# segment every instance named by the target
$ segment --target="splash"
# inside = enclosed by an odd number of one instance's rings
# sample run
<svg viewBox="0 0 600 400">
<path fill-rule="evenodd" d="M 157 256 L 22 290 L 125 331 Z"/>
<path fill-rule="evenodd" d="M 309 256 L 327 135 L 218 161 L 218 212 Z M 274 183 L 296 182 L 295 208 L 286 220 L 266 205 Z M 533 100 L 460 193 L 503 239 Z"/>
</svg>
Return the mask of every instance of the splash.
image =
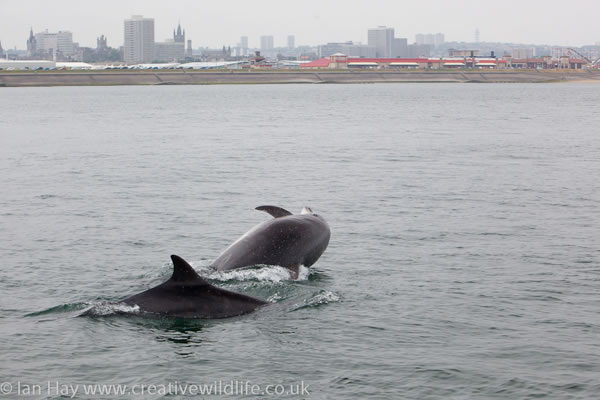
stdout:
<svg viewBox="0 0 600 400">
<path fill-rule="evenodd" d="M 290 271 L 285 268 L 278 266 L 273 266 L 266 265 L 256 268 L 249 268 L 226 271 L 215 271 L 211 269 L 205 269 L 202 274 L 209 279 L 223 282 L 232 281 L 247 281 L 251 280 L 278 283 L 287 280 L 291 280 L 292 278 Z M 310 273 L 308 268 L 301 266 L 298 280 L 307 280 Z"/>
<path fill-rule="evenodd" d="M 106 316 L 120 314 L 140 314 L 140 309 L 138 305 L 131 306 L 121 303 L 115 303 L 102 302 L 93 305 L 83 314 L 93 316 Z"/>
<path fill-rule="evenodd" d="M 268 297 L 267 301 L 271 303 L 275 303 L 283 298 L 282 297 L 282 296 L 278 293 L 276 293 Z"/>
<path fill-rule="evenodd" d="M 302 265 L 301 265 L 298 270 L 298 276 L 297 280 L 300 281 L 304 281 L 309 279 L 309 274 L 310 276 L 311 271 L 309 268 Z"/>
<path fill-rule="evenodd" d="M 340 296 L 333 292 L 328 291 L 324 291 L 320 293 L 305 301 L 306 305 L 314 306 L 315 305 L 327 304 L 332 302 L 336 302 L 340 301 Z"/>
<path fill-rule="evenodd" d="M 301 303 L 296 305 L 296 307 L 291 311 L 301 310 L 299 309 L 318 307 L 326 304 L 333 303 L 340 301 L 340 296 L 333 292 L 325 290 L 320 292 L 305 300 Z"/>
</svg>

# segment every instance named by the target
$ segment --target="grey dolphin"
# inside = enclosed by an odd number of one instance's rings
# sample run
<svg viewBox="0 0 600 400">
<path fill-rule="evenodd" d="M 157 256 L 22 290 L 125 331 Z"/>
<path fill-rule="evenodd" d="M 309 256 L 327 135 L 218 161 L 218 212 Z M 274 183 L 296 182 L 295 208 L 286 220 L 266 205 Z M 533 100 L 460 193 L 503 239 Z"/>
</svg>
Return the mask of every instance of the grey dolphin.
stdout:
<svg viewBox="0 0 600 400">
<path fill-rule="evenodd" d="M 326 221 L 320 216 L 305 207 L 300 215 L 295 215 L 284 209 L 274 206 L 259 206 L 256 210 L 265 211 L 275 218 L 257 225 L 229 246 L 213 263 L 212 267 L 220 272 L 258 264 L 277 265 L 290 269 L 294 277 L 297 277 L 299 265 L 309 267 L 316 262 L 328 246 L 330 235 L 330 229 Z"/>
<path fill-rule="evenodd" d="M 121 302 L 131 306 L 138 306 L 142 311 L 163 316 L 186 318 L 204 318 L 208 319 L 232 317 L 248 313 L 267 303 L 259 299 L 215 287 L 198 275 L 195 271 L 185 260 L 178 256 L 172 254 L 173 268 L 173 274 L 169 280 L 153 288 L 125 299 Z"/>
</svg>

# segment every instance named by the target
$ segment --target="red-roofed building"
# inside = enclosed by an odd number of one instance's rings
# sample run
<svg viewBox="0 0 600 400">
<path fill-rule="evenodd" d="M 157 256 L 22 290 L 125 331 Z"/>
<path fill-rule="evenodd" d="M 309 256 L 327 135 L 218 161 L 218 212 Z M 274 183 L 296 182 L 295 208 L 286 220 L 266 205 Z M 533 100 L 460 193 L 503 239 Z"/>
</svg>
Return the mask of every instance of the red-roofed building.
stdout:
<svg viewBox="0 0 600 400">
<path fill-rule="evenodd" d="M 329 67 L 330 59 L 328 58 L 322 58 L 307 63 L 303 63 L 301 64 L 301 68 L 327 68 Z"/>
<path fill-rule="evenodd" d="M 327 68 L 344 69 L 348 68 L 355 69 L 423 69 L 460 68 L 475 68 L 480 69 L 503 68 L 507 67 L 507 61 L 494 58 L 407 58 L 365 58 L 347 57 L 341 54 L 336 54 L 329 57 L 302 64 L 301 68 Z"/>
<path fill-rule="evenodd" d="M 512 68 L 523 69 L 543 69 L 550 68 L 550 65 L 548 63 L 550 60 L 543 58 L 530 58 L 526 59 L 510 59 L 510 65 Z"/>
<path fill-rule="evenodd" d="M 505 61 L 509 67 L 517 69 L 582 69 L 587 64 L 587 60 L 571 58 L 567 56 L 560 57 L 559 59 L 554 59 L 550 56 L 546 56 L 542 58 L 515 59 L 507 58 Z"/>
</svg>

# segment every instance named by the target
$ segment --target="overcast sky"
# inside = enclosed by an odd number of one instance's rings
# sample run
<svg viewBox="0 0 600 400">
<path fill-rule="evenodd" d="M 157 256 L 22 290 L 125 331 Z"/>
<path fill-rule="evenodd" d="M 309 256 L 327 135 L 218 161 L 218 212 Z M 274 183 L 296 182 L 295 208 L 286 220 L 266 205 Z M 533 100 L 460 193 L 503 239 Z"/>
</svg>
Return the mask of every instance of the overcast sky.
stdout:
<svg viewBox="0 0 600 400">
<path fill-rule="evenodd" d="M 397 37 L 406 37 L 413 43 L 416 33 L 444 33 L 447 41 L 474 41 L 475 31 L 479 27 L 481 41 L 492 41 L 577 46 L 600 42 L 600 0 L 506 0 L 496 1 L 474 0 L 429 0 L 425 1 L 379 0 L 356 1 L 318 0 L 225 0 L 221 1 L 181 0 L 104 0 L 100 1 L 74 0 L 0 0 L 0 41 L 3 47 L 25 49 L 30 26 L 36 32 L 66 30 L 73 32 L 73 39 L 82 46 L 96 47 L 96 37 L 102 34 L 107 35 L 109 46 L 118 47 L 123 44 L 123 20 L 134 14 L 155 18 L 155 41 L 161 41 L 172 36 L 172 31 L 179 21 L 186 30 L 186 39 L 192 39 L 194 48 L 202 46 L 217 47 L 224 45 L 236 46 L 241 35 L 249 36 L 249 47 L 258 47 L 260 35 L 274 35 L 275 46 L 285 46 L 287 34 L 296 35 L 296 45 L 315 45 L 328 42 L 349 40 L 367 42 L 367 29 L 380 25 L 394 26 Z"/>
</svg>

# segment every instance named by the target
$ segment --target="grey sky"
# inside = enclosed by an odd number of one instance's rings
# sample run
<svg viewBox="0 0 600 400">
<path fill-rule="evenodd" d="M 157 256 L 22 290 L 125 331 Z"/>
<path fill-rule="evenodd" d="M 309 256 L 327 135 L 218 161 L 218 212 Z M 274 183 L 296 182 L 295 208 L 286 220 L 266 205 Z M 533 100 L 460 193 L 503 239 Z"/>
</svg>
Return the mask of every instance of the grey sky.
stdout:
<svg viewBox="0 0 600 400">
<path fill-rule="evenodd" d="M 306 0 L 296 1 L 274 0 L 229 0 L 225 1 L 159 0 L 104 0 L 100 1 L 68 0 L 0 0 L 0 40 L 4 48 L 25 48 L 30 26 L 37 32 L 46 29 L 50 31 L 67 30 L 73 32 L 73 39 L 81 45 L 95 47 L 95 40 L 101 33 L 106 35 L 110 46 L 117 47 L 123 44 L 123 20 L 135 13 L 155 18 L 156 41 L 172 37 L 172 31 L 179 19 L 194 47 L 204 46 L 217 47 L 237 44 L 241 35 L 249 35 L 249 45 L 258 47 L 260 35 L 275 35 L 275 46 L 285 46 L 288 33 L 296 35 L 296 45 L 308 44 L 315 45 L 330 41 L 367 41 L 367 29 L 379 25 L 395 27 L 397 37 L 407 37 L 411 43 L 416 33 L 445 33 L 447 41 L 473 41 L 475 29 L 479 28 L 481 41 L 495 41 L 578 46 L 600 42 L 600 0 L 504 0 L 500 1 L 464 0 L 393 1 L 389 0 L 351 1 Z"/>
</svg>

